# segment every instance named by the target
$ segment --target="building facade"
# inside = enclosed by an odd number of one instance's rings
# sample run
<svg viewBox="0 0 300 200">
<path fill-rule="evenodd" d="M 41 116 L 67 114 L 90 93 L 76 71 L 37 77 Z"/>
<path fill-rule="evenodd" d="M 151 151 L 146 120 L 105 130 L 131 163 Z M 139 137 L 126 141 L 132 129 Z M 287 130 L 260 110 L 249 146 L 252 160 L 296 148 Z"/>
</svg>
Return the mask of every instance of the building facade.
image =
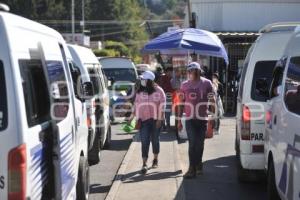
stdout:
<svg viewBox="0 0 300 200">
<path fill-rule="evenodd" d="M 243 66 L 243 62 L 250 47 L 259 35 L 259 30 L 268 24 L 279 22 L 300 22 L 300 0 L 190 0 L 190 9 L 195 17 L 196 23 L 196 28 L 208 30 L 216 33 L 224 43 L 229 55 L 229 65 L 226 69 L 225 64 L 222 60 L 213 58 L 201 62 L 207 63 L 210 74 L 216 72 L 218 72 L 224 85 L 225 95 L 223 99 L 226 112 L 235 114 L 236 110 L 236 96 L 238 91 L 237 88 L 239 80 L 239 76 Z M 186 13 L 185 26 L 189 27 L 189 22 L 188 15 Z"/>
</svg>

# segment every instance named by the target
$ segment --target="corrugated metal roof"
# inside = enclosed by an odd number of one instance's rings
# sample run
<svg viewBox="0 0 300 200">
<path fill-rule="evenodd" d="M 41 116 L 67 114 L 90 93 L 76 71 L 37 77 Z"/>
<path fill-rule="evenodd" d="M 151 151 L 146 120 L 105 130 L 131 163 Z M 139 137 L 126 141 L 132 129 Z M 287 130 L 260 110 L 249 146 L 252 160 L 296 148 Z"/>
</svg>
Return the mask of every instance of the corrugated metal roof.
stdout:
<svg viewBox="0 0 300 200">
<path fill-rule="evenodd" d="M 245 37 L 250 36 L 259 36 L 260 34 L 256 32 L 216 32 L 214 33 L 218 36 L 238 36 L 240 37 L 247 36 Z"/>
<path fill-rule="evenodd" d="M 194 4 L 201 3 L 300 3 L 300 1 L 298 0 L 190 0 L 191 2 L 192 3 L 196 3 Z"/>
</svg>

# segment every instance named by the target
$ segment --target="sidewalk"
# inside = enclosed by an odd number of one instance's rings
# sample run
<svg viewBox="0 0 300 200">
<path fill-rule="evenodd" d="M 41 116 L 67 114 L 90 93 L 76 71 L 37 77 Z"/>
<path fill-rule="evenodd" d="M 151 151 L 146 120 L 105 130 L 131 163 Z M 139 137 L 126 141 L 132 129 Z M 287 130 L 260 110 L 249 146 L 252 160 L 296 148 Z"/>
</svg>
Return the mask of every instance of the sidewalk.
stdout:
<svg viewBox="0 0 300 200">
<path fill-rule="evenodd" d="M 178 144 L 174 133 L 161 133 L 161 152 L 159 156 L 159 167 L 156 169 L 149 169 L 146 175 L 139 174 L 142 166 L 141 151 L 141 145 L 138 134 L 134 137 L 133 141 L 127 153 L 115 179 L 111 189 L 106 199 L 111 200 L 159 200 L 184 199 L 184 193 L 182 190 L 182 172 L 179 160 Z M 150 147 L 148 165 L 151 166 L 153 158 L 152 150 Z"/>
<path fill-rule="evenodd" d="M 209 200 L 217 200 L 221 199 L 240 200 L 240 199 L 247 200 L 260 200 L 266 199 L 266 185 L 260 182 L 256 183 L 244 184 L 238 182 L 236 170 L 235 149 L 234 150 L 235 140 L 235 118 L 226 118 L 221 120 L 221 131 L 220 135 L 216 135 L 211 139 L 206 139 L 205 144 L 203 158 L 203 170 L 204 174 L 192 180 L 184 180 L 183 184 L 186 200 L 196 200 L 200 199 Z M 186 141 L 182 141 L 179 145 L 180 159 L 181 159 L 183 174 L 187 171 L 189 162 L 188 157 L 188 144 Z"/>
<path fill-rule="evenodd" d="M 141 175 L 140 172 L 142 164 L 141 155 L 141 147 L 138 134 L 136 135 L 125 157 L 116 177 L 112 187 L 106 199 L 109 200 L 170 200 L 174 199 L 183 200 L 221 200 L 225 199 L 236 200 L 262 200 L 266 199 L 266 184 L 262 182 L 247 184 L 239 183 L 236 173 L 236 165 L 234 145 L 235 139 L 235 118 L 226 118 L 221 121 L 221 134 L 205 141 L 205 146 L 203 158 L 204 166 L 204 174 L 192 180 L 183 180 L 182 175 L 188 170 L 188 141 L 182 141 L 178 144 L 174 133 L 161 133 L 161 151 L 159 159 L 159 168 L 155 169 L 150 169 L 146 175 Z M 149 166 L 151 166 L 153 157 L 151 151 L 150 149 Z"/>
</svg>

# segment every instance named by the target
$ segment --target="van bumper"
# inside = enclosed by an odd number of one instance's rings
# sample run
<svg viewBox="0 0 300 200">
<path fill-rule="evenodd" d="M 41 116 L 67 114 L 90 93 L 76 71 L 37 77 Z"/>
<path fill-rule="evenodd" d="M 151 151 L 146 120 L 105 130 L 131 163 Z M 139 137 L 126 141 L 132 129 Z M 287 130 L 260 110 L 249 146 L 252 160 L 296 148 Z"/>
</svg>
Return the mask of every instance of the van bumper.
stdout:
<svg viewBox="0 0 300 200">
<path fill-rule="evenodd" d="M 241 164 L 244 169 L 253 170 L 264 170 L 265 168 L 265 158 L 263 153 L 259 154 L 240 154 L 240 158 Z"/>
</svg>

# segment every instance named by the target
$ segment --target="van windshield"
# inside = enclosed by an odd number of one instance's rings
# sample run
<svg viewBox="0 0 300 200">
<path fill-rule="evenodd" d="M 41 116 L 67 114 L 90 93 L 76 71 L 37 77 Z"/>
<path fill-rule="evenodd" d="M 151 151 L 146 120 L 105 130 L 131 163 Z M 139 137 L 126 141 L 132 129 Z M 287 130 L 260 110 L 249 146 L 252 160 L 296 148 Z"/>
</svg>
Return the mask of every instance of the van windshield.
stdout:
<svg viewBox="0 0 300 200">
<path fill-rule="evenodd" d="M 126 68 L 127 69 L 121 68 L 113 68 L 107 69 L 109 68 L 105 68 L 103 69 L 105 74 L 108 79 L 113 79 L 114 82 L 119 81 L 126 81 L 135 82 L 137 78 L 134 69 L 130 69 Z"/>
<path fill-rule="evenodd" d="M 256 85 L 258 81 L 263 79 L 266 80 L 267 84 L 267 88 L 270 88 L 271 83 L 273 76 L 273 72 L 277 61 L 273 60 L 269 61 L 260 61 L 256 63 L 253 76 L 252 86 L 251 93 L 251 97 L 253 100 L 261 102 L 265 102 L 266 101 L 266 97 L 259 94 L 260 93 L 256 91 Z"/>
<path fill-rule="evenodd" d="M 7 106 L 7 102 L 6 87 L 4 71 L 4 67 L 2 61 L 0 61 L 0 131 L 6 130 L 8 122 L 8 118 L 7 113 L 8 115 Z"/>
</svg>

